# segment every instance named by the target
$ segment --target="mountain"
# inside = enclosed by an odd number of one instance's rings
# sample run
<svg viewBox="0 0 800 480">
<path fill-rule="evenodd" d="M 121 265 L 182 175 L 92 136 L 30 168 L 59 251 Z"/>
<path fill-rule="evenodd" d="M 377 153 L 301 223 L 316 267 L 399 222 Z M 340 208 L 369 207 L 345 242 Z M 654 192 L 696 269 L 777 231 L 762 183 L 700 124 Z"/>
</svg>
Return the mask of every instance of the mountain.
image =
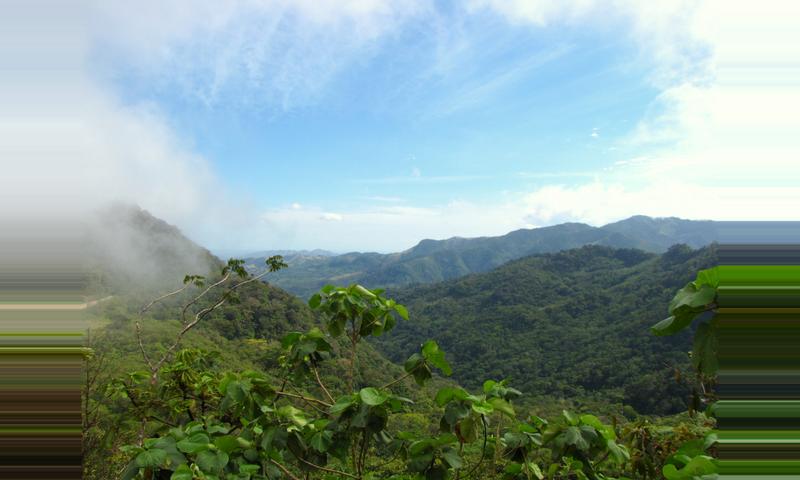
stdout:
<svg viewBox="0 0 800 480">
<path fill-rule="evenodd" d="M 186 274 L 208 275 L 222 267 L 222 262 L 209 251 L 190 240 L 176 227 L 156 217 L 136 206 L 127 204 L 116 204 L 97 210 L 86 224 L 85 252 L 90 276 L 90 289 L 101 289 L 96 293 L 119 294 L 134 291 L 138 292 L 160 290 L 178 285 Z"/>
<path fill-rule="evenodd" d="M 453 378 L 465 387 L 478 388 L 485 378 L 510 378 L 513 385 L 528 395 L 555 398 L 602 398 L 619 401 L 632 406 L 641 413 L 672 413 L 684 410 L 687 391 L 674 381 L 674 367 L 687 365 L 686 352 L 691 349 L 689 333 L 667 338 L 652 336 L 648 327 L 665 317 L 667 305 L 677 289 L 693 278 L 698 270 L 714 265 L 716 248 L 712 246 L 694 250 L 685 245 L 677 245 L 660 255 L 633 249 L 622 249 L 593 245 L 551 254 L 545 254 L 518 259 L 491 271 L 440 283 L 390 290 L 389 294 L 408 307 L 411 321 L 401 323 L 391 337 L 375 339 L 374 344 L 391 359 L 398 361 L 423 338 L 431 338 L 437 341 L 457 368 Z"/>
<path fill-rule="evenodd" d="M 456 278 L 473 273 L 485 272 L 513 260 L 534 254 L 554 252 L 589 245 L 600 245 L 618 248 L 635 248 L 654 253 L 662 253 L 672 245 L 682 243 L 697 248 L 718 240 L 717 223 L 710 221 L 695 221 L 676 218 L 652 218 L 644 216 L 636 216 L 603 226 L 595 227 L 580 223 L 566 223 L 548 227 L 518 230 L 496 237 L 463 238 L 457 237 L 444 240 L 423 240 L 412 248 L 403 252 L 388 254 L 354 252 L 336 256 L 297 256 L 288 259 L 289 268 L 278 273 L 269 281 L 305 299 L 326 284 L 360 283 L 372 287 L 384 287 L 431 283 Z M 262 268 L 264 256 L 248 259 L 248 265 L 254 272 Z"/>
<path fill-rule="evenodd" d="M 251 253 L 246 255 L 247 258 L 267 258 L 271 256 L 280 255 L 285 258 L 316 257 L 329 257 L 337 255 L 337 253 L 321 249 L 316 249 L 312 250 L 267 250 Z"/>
<path fill-rule="evenodd" d="M 98 211 L 88 224 L 86 245 L 91 281 L 88 287 L 88 296 L 105 300 L 93 305 L 89 312 L 94 337 L 106 339 L 95 347 L 140 370 L 142 361 L 134 333 L 134 324 L 140 308 L 151 300 L 182 285 L 183 277 L 188 274 L 201 274 L 207 277 L 207 286 L 219 277 L 223 262 L 185 236 L 178 228 L 135 206 L 119 204 Z M 237 290 L 238 301 L 227 303 L 202 320 L 182 345 L 186 347 L 198 347 L 220 351 L 228 364 L 248 368 L 261 368 L 267 371 L 276 367 L 281 352 L 280 339 L 289 331 L 305 331 L 319 324 L 319 319 L 306 303 L 280 288 L 261 282 L 253 282 Z M 193 287 L 185 292 L 153 306 L 141 321 L 147 348 L 154 352 L 167 348 L 179 329 L 180 306 L 201 291 Z M 364 344 L 359 353 L 359 361 L 368 366 L 364 373 L 370 383 L 384 384 L 404 374 L 402 368 L 389 361 L 368 344 Z M 323 374 L 330 378 L 330 385 L 341 386 L 344 376 L 344 362 L 336 360 Z M 193 310 L 199 310 L 216 302 L 221 292 L 214 290 L 201 299 Z M 126 370 L 117 368 L 113 374 Z"/>
</svg>

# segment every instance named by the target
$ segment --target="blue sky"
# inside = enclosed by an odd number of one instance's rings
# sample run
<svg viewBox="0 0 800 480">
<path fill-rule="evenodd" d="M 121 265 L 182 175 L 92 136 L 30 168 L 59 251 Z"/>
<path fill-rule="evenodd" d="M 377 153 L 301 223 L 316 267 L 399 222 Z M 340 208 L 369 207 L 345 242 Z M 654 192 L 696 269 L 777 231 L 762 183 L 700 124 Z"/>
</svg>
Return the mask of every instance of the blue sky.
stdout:
<svg viewBox="0 0 800 480">
<path fill-rule="evenodd" d="M 766 54 L 771 65 L 794 65 L 799 53 L 785 35 L 764 35 L 795 30 L 784 19 L 793 12 L 733 10 L 723 2 L 684 2 L 489 0 L 459 2 L 367 0 L 261 0 L 233 2 L 144 1 L 136 8 L 107 4 L 88 8 L 89 25 L 79 55 L 81 75 L 98 107 L 91 120 L 116 130 L 99 140 L 109 181 L 103 196 L 133 201 L 178 225 L 203 245 L 218 249 L 325 248 L 337 251 L 361 250 L 394 251 L 411 247 L 421 239 L 503 234 L 508 231 L 576 220 L 597 225 L 636 214 L 724 219 L 784 219 L 793 213 L 775 206 L 799 199 L 792 182 L 798 170 L 790 166 L 799 145 L 792 138 L 798 121 L 771 108 L 799 101 L 795 67 L 764 75 L 760 68 Z M 771 169 L 753 166 L 751 151 L 763 152 L 769 138 Z"/>
</svg>

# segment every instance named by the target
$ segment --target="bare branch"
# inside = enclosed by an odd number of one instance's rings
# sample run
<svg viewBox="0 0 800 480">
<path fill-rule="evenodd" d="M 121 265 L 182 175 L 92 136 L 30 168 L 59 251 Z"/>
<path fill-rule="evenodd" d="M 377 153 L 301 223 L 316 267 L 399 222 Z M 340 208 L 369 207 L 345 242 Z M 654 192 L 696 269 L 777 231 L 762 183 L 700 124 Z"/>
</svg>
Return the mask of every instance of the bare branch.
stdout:
<svg viewBox="0 0 800 480">
<path fill-rule="evenodd" d="M 275 460 L 270 458 L 269 461 L 276 466 L 285 474 L 292 480 L 301 480 L 300 478 L 295 475 L 290 471 L 283 465 Z"/>
<path fill-rule="evenodd" d="M 209 291 L 223 283 L 230 277 L 230 272 L 222 277 L 222 279 L 209 286 L 202 292 L 184 306 L 181 313 L 181 323 L 184 324 L 186 323 L 185 319 L 186 313 L 190 307 L 198 301 L 209 292 Z"/>
<path fill-rule="evenodd" d="M 312 365 L 312 370 L 315 376 L 317 382 L 320 387 L 328 399 L 332 403 L 336 403 L 333 397 L 329 391 L 323 383 L 321 379 L 317 368 Z"/>
<path fill-rule="evenodd" d="M 154 364 L 151 369 L 153 377 L 152 378 L 154 383 L 157 372 L 179 345 L 184 335 L 195 326 L 207 315 L 221 306 L 230 298 L 230 294 L 244 285 L 258 280 L 270 272 L 266 271 L 258 275 L 250 278 L 232 286 L 226 291 L 218 301 L 211 306 L 201 310 L 195 314 L 194 320 L 185 325 L 185 321 L 182 317 L 182 322 L 184 326 L 177 335 L 175 341 L 167 350 L 159 361 Z M 229 278 L 230 274 L 228 273 L 219 281 L 213 284 L 185 306 L 182 312 L 182 316 L 185 315 L 188 305 L 195 303 L 212 288 L 221 284 Z"/>
<path fill-rule="evenodd" d="M 315 403 L 319 404 L 329 408 L 333 405 L 327 402 L 311 397 L 307 397 L 299 394 L 295 394 L 283 391 L 279 391 L 281 392 L 276 392 L 276 396 L 285 396 L 291 398 L 295 398 L 303 400 L 310 403 Z"/>
<path fill-rule="evenodd" d="M 317 465 L 310 462 L 304 459 L 299 457 L 294 457 L 302 463 L 310 467 L 329 473 L 343 476 L 355 479 L 359 479 L 360 477 L 338 470 L 328 468 Z"/>
<path fill-rule="evenodd" d="M 141 326 L 138 320 L 135 325 L 137 338 L 140 350 L 143 356 L 143 357 L 151 371 L 153 370 L 153 364 L 146 352 L 143 343 L 141 333 Z"/>
<path fill-rule="evenodd" d="M 159 297 L 153 300 L 149 303 L 140 309 L 139 314 L 140 319 L 146 311 L 150 309 L 153 305 L 170 297 L 178 294 L 182 292 L 192 284 L 187 282 L 184 286 L 177 290 L 166 294 Z"/>
</svg>

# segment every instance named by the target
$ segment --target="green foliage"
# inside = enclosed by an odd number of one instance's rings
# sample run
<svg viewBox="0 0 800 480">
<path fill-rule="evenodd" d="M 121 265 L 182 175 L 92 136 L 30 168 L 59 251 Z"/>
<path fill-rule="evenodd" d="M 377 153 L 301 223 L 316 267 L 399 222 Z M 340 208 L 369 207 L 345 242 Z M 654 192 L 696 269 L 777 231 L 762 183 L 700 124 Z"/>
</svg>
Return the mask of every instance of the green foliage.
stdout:
<svg viewBox="0 0 800 480">
<path fill-rule="evenodd" d="M 683 289 L 679 290 L 669 305 L 670 316 L 652 327 L 652 331 L 657 335 L 672 335 L 688 327 L 697 316 L 713 308 L 719 282 L 716 268 L 699 271 L 696 280 L 687 284 Z"/>
<path fill-rule="evenodd" d="M 622 377 L 644 367 L 632 356 L 617 356 L 626 347 L 608 341 L 615 337 L 633 336 L 641 324 L 620 325 L 618 320 L 636 316 L 649 306 L 635 298 L 656 298 L 682 280 L 683 271 L 706 262 L 705 254 L 675 247 L 660 258 L 638 251 L 592 248 L 520 262 L 509 278 L 494 276 L 489 283 L 463 281 L 429 288 L 432 299 L 456 300 L 441 311 L 418 308 L 426 303 L 409 304 L 413 313 L 379 291 L 358 286 L 326 287 L 309 302 L 319 316 L 280 290 L 250 280 L 244 261 L 233 259 L 184 277 L 184 289 L 173 295 L 175 302 L 192 302 L 188 317 L 211 308 L 196 329 L 187 332 L 179 350 L 170 339 L 187 327 L 165 303 L 139 310 L 147 300 L 108 289 L 113 296 L 92 310 L 105 341 L 96 349 L 87 372 L 85 440 L 96 449 L 86 456 L 85 478 L 261 479 L 362 480 L 383 478 L 396 480 L 501 478 L 518 479 L 704 478 L 711 474 L 705 450 L 696 448 L 709 427 L 696 422 L 701 415 L 669 425 L 649 425 L 642 417 L 631 423 L 609 415 L 586 413 L 586 403 L 575 411 L 568 404 L 560 416 L 552 414 L 553 404 L 534 403 L 506 381 L 482 380 L 513 375 L 526 392 L 541 394 L 520 373 L 534 377 L 571 366 L 539 363 L 539 353 L 575 346 L 566 360 L 596 367 L 561 381 L 553 391 L 573 397 L 586 391 L 571 390 L 582 373 L 613 389 L 597 390 L 599 407 L 619 397 L 620 383 L 609 382 L 605 365 L 615 365 Z M 408 264 L 445 272 L 469 271 L 468 255 L 437 252 L 438 246 L 424 242 L 406 258 Z M 405 357 L 411 347 L 419 347 L 402 368 L 385 361 L 363 338 L 383 339 L 389 330 L 406 336 L 412 324 L 418 335 L 406 339 Z M 483 362 L 480 350 L 501 344 L 494 367 L 474 369 L 463 388 L 436 376 L 453 374 L 450 360 Z M 554 336 L 540 323 L 525 337 L 526 303 L 534 300 L 537 320 L 553 316 L 554 325 L 563 324 L 563 335 Z M 712 363 L 715 344 L 702 335 L 696 337 L 694 366 Z M 650 397 L 660 378 L 641 375 L 629 387 Z M 264 271 L 279 271 L 287 263 L 277 256 L 264 260 Z M 602 328 L 591 328 L 587 313 L 603 311 Z M 221 295 L 199 293 L 224 277 Z M 473 351 L 458 349 L 457 336 L 475 342 Z M 526 344 L 538 354 L 525 359 L 515 347 Z M 617 299 L 608 294 L 616 287 L 632 293 Z M 135 337 L 131 319 L 142 310 L 136 322 L 144 333 Z M 662 352 L 674 351 L 679 342 L 667 342 Z M 577 321 L 564 322 L 563 311 Z M 475 331 L 464 328 L 474 318 Z M 233 292 L 238 277 L 243 287 Z M 419 338 L 436 337 L 420 345 Z M 534 264 L 534 274 L 523 273 Z M 586 342 L 594 336 L 603 342 Z"/>
<path fill-rule="evenodd" d="M 275 377 L 255 370 L 233 371 L 220 366 L 220 355 L 193 348 L 179 350 L 171 361 L 161 366 L 157 376 L 135 371 L 111 383 L 107 393 L 110 397 L 129 400 L 133 418 L 140 418 L 149 436 L 122 449 L 130 459 L 125 478 L 218 479 L 372 479 L 441 480 L 475 477 L 513 479 L 624 479 L 634 466 L 624 433 L 615 422 L 608 424 L 595 415 L 563 411 L 561 417 L 551 422 L 534 415 L 520 422 L 514 404 L 523 394 L 505 381 L 486 380 L 477 394 L 456 386 L 439 387 L 433 399 L 438 410 L 438 431 L 394 430 L 392 418 L 407 414 L 416 404 L 391 390 L 411 375 L 421 386 L 432 380 L 434 369 L 450 375 L 451 367 L 438 343 L 429 339 L 406 363 L 404 375 L 383 386 L 367 386 L 334 396 L 317 373 L 321 365 L 334 360 L 336 338 L 346 333 L 354 350 L 361 336 L 380 334 L 392 328 L 390 319 L 408 317 L 404 308 L 378 291 L 355 286 L 343 288 L 327 287 L 310 304 L 323 313 L 324 329 L 311 327 L 306 333 L 290 332 L 281 339 L 281 359 Z M 666 479 L 699 478 L 709 470 L 701 441 L 692 439 L 660 463 Z M 392 474 L 377 476 L 391 465 Z"/>
<path fill-rule="evenodd" d="M 563 408 L 592 408 L 605 404 L 607 413 L 621 410 L 623 403 L 644 414 L 672 414 L 685 410 L 690 392 L 683 379 L 676 383 L 675 369 L 685 370 L 691 367 L 686 352 L 692 348 L 689 332 L 681 332 L 665 339 L 652 336 L 647 329 L 662 317 L 661 313 L 678 286 L 693 278 L 696 271 L 715 263 L 714 249 L 686 250 L 679 246 L 660 256 L 638 251 L 592 246 L 558 253 L 531 257 L 509 263 L 490 272 L 432 285 L 412 287 L 391 292 L 395 297 L 409 308 L 412 320 L 398 324 L 393 335 L 370 340 L 382 352 L 397 363 L 406 359 L 408 349 L 415 348 L 421 338 L 434 338 L 459 367 L 453 377 L 462 386 L 477 389 L 485 378 L 511 378 L 517 388 L 529 395 L 523 402 L 527 406 L 558 403 L 562 399 L 570 399 L 574 404 L 553 407 L 555 414 Z"/>
</svg>

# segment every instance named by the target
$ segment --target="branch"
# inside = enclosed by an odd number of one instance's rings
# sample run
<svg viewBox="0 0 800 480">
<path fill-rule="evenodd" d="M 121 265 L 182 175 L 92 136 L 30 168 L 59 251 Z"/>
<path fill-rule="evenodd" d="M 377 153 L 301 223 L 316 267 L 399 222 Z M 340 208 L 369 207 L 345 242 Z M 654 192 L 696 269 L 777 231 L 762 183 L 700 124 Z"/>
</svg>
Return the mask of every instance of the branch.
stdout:
<svg viewBox="0 0 800 480">
<path fill-rule="evenodd" d="M 141 308 L 139 312 L 139 318 L 136 322 L 136 333 L 139 346 L 144 359 L 151 370 L 153 369 L 153 365 L 143 345 L 141 334 L 141 328 L 140 321 L 143 317 L 144 313 L 148 311 L 153 305 L 170 297 L 179 294 L 189 287 L 192 283 L 188 282 L 179 289 L 161 296 L 153 300 L 149 303 Z"/>
<path fill-rule="evenodd" d="M 292 480 L 301 480 L 300 478 L 296 476 L 283 465 L 275 460 L 270 458 L 269 461 L 276 466 L 285 474 Z"/>
<path fill-rule="evenodd" d="M 464 479 L 471 477 L 484 460 L 486 450 L 487 436 L 486 420 L 483 414 L 481 414 L 481 417 L 483 429 L 483 436 L 484 436 L 482 449 L 481 456 L 479 460 L 473 468 L 465 475 Z"/>
<path fill-rule="evenodd" d="M 304 459 L 299 457 L 294 457 L 302 463 L 313 468 L 329 473 L 344 476 L 350 478 L 356 479 L 358 480 L 360 477 L 341 471 L 324 467 L 311 463 Z"/>
<path fill-rule="evenodd" d="M 153 364 L 146 352 L 143 343 L 141 333 L 141 326 L 138 320 L 135 325 L 136 327 L 136 333 L 140 350 L 143 356 L 143 357 L 151 371 L 153 370 Z"/>
<path fill-rule="evenodd" d="M 382 389 L 386 389 L 404 380 L 413 375 L 414 371 L 422 365 L 423 364 L 419 364 L 410 371 L 405 374 L 404 375 L 381 387 L 379 388 Z"/>
<path fill-rule="evenodd" d="M 140 317 L 155 304 L 169 297 L 179 294 L 191 285 L 191 281 L 183 285 L 184 286 L 177 290 L 166 294 L 151 301 L 151 302 L 140 309 L 139 316 Z"/>
<path fill-rule="evenodd" d="M 265 275 L 271 272 L 267 271 L 259 275 L 241 282 L 229 288 L 223 295 L 221 299 L 211 306 L 201 310 L 195 315 L 195 319 L 191 322 L 185 325 L 178 334 L 174 343 L 165 353 L 159 361 L 153 366 L 152 371 L 155 378 L 157 372 L 178 346 L 183 336 L 197 324 L 204 317 L 218 308 L 228 300 L 230 294 L 237 289 L 242 286 L 257 280 L 261 278 Z M 201 297 L 212 288 L 220 284 L 229 278 L 230 274 L 228 273 L 219 281 L 213 284 L 197 297 L 191 301 L 188 305 L 195 303 Z M 185 313 L 187 307 L 185 305 L 182 315 Z"/>
<path fill-rule="evenodd" d="M 317 382 L 320 387 L 326 396 L 327 398 L 331 403 L 335 403 L 335 401 L 328 389 L 326 388 L 321 379 L 317 368 L 312 365 L 312 369 L 314 373 Z"/>
<path fill-rule="evenodd" d="M 327 402 L 314 398 L 310 397 L 306 397 L 299 394 L 295 394 L 283 391 L 278 391 L 280 392 L 276 392 L 276 396 L 285 396 L 291 398 L 295 398 L 303 400 L 307 402 L 316 403 L 324 406 L 329 408 L 333 405 Z"/>
<path fill-rule="evenodd" d="M 230 277 L 230 272 L 229 274 L 224 275 L 222 279 L 214 283 L 209 286 L 202 292 L 184 306 L 181 313 L 181 323 L 184 324 L 186 323 L 185 318 L 186 313 L 191 305 L 195 304 L 198 301 L 207 293 L 212 289 L 219 285 L 223 283 Z"/>
</svg>

